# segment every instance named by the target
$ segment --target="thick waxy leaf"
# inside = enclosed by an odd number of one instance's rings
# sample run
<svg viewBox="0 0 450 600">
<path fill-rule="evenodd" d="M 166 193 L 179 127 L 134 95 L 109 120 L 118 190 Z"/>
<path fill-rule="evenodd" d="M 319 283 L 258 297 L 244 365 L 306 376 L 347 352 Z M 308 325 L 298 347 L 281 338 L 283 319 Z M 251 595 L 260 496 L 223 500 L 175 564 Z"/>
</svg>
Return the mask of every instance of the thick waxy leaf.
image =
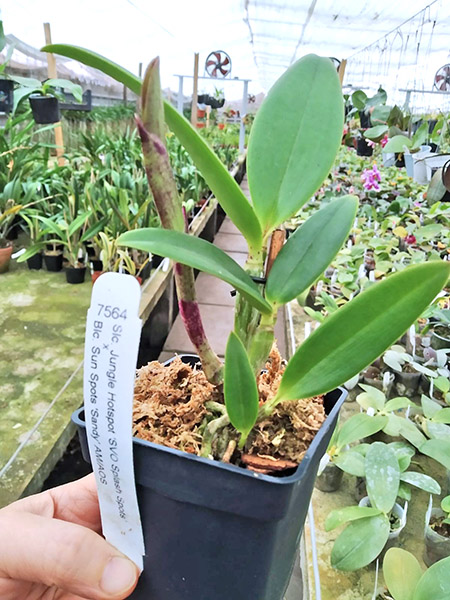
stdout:
<svg viewBox="0 0 450 600">
<path fill-rule="evenodd" d="M 227 344 L 225 358 L 224 387 L 224 394 L 226 407 L 228 415 L 233 426 L 245 436 L 249 433 L 256 421 L 258 413 L 259 403 L 259 397 L 255 375 L 248 359 L 246 351 L 238 336 L 231 331 Z"/>
<path fill-rule="evenodd" d="M 438 413 L 437 412 L 433 418 L 433 420 L 437 423 L 439 423 L 450 424 L 450 407 L 447 408 L 442 408 Z"/>
<path fill-rule="evenodd" d="M 388 445 L 378 442 L 374 442 L 371 446 L 368 451 L 365 458 L 365 468 L 367 492 L 372 506 L 377 508 L 387 514 L 392 508 L 395 502 L 397 496 L 400 478 L 400 472 L 398 460 L 394 451 Z"/>
<path fill-rule="evenodd" d="M 384 408 L 386 401 L 386 397 L 384 393 L 376 388 L 372 386 L 364 384 L 359 385 L 365 391 L 358 395 L 356 399 L 359 405 L 367 411 L 370 407 L 380 412 Z"/>
<path fill-rule="evenodd" d="M 331 553 L 331 563 L 334 568 L 344 571 L 351 571 L 364 567 L 374 560 L 380 553 L 384 547 L 388 539 L 390 528 L 388 518 L 384 515 L 374 515 L 376 516 L 367 517 L 360 519 L 349 524 L 336 540 Z"/>
<path fill-rule="evenodd" d="M 167 257 L 181 263 L 213 275 L 232 285 L 254 306 L 261 312 L 271 314 L 272 308 L 261 295 L 256 285 L 245 271 L 232 259 L 220 249 L 207 241 L 181 232 L 156 228 L 145 228 L 127 232 L 118 237 L 117 242 L 119 246 L 126 246 Z"/>
<path fill-rule="evenodd" d="M 250 245 L 259 247 L 262 239 L 261 227 L 255 214 L 249 202 L 236 182 L 230 175 L 223 164 L 214 152 L 192 127 L 188 121 L 169 103 L 165 101 L 164 108 L 166 121 L 169 127 L 175 134 L 191 156 L 195 164 L 201 172 L 215 196 L 231 219 L 246 238 Z M 142 84 L 141 79 L 115 63 L 96 53 L 80 47 L 62 44 L 53 44 L 43 47 L 42 51 L 63 55 L 100 70 L 126 86 L 139 96 Z"/>
<path fill-rule="evenodd" d="M 370 287 L 351 301 L 328 317 L 303 343 L 290 361 L 283 376 L 278 394 L 278 400 L 290 400 L 310 397 L 330 391 L 362 370 L 397 340 L 420 315 L 445 284 L 449 275 L 450 265 L 442 261 L 435 261 L 423 264 L 411 266 Z"/>
<path fill-rule="evenodd" d="M 426 440 L 425 436 L 421 432 L 414 423 L 407 419 L 391 413 L 388 418 L 388 423 L 383 431 L 387 434 L 394 437 L 399 436 L 403 437 L 417 448 L 420 448 Z"/>
<path fill-rule="evenodd" d="M 441 502 L 441 506 L 442 510 L 446 512 L 446 513 L 450 513 L 450 495 L 448 496 L 446 496 Z"/>
<path fill-rule="evenodd" d="M 364 109 L 367 99 L 368 98 L 364 91 L 360 90 L 356 90 L 351 96 L 351 100 L 354 107 L 360 110 Z"/>
<path fill-rule="evenodd" d="M 345 196 L 334 201 L 315 213 L 300 227 L 289 238 L 278 255 L 269 274 L 266 287 L 266 298 L 273 303 L 285 304 L 298 296 L 318 278 L 328 266 L 347 238 L 355 218 L 358 204 L 357 198 L 353 196 Z"/>
<path fill-rule="evenodd" d="M 344 523 L 357 520 L 362 518 L 379 515 L 381 511 L 375 508 L 358 506 L 352 506 L 334 510 L 327 516 L 325 523 L 325 530 L 328 531 L 332 530 Z"/>
<path fill-rule="evenodd" d="M 340 448 L 369 436 L 383 429 L 387 422 L 387 416 L 370 416 L 364 413 L 357 413 L 348 419 L 342 426 L 339 432 L 336 444 L 336 446 Z"/>
<path fill-rule="evenodd" d="M 438 439 L 432 439 L 427 441 L 420 446 L 420 452 L 424 454 L 431 457 L 441 464 L 446 468 L 450 470 L 450 440 Z"/>
<path fill-rule="evenodd" d="M 387 133 L 389 129 L 387 125 L 377 125 L 368 129 L 364 132 L 364 137 L 365 137 L 373 141 L 378 141 L 383 138 L 386 133 Z M 371 116 L 373 122 L 373 115 L 372 117 Z"/>
<path fill-rule="evenodd" d="M 336 71 L 329 59 L 310 54 L 290 67 L 271 89 L 256 116 L 251 132 L 247 159 L 248 181 L 254 209 L 264 231 L 269 231 L 297 212 L 300 207 L 307 202 L 321 184 L 331 168 L 342 137 L 343 121 L 343 103 L 341 87 Z"/>
<path fill-rule="evenodd" d="M 337 456 L 332 460 L 341 470 L 355 476 L 364 477 L 365 473 L 364 462 L 364 457 L 361 453 L 350 450 L 348 450 Z"/>
<path fill-rule="evenodd" d="M 390 106 L 383 105 L 379 105 L 375 107 L 371 113 L 371 121 L 373 125 L 385 125 L 387 122 L 391 113 L 392 109 Z M 387 127 L 386 130 L 387 132 Z"/>
<path fill-rule="evenodd" d="M 386 145 L 383 150 L 384 153 L 401 153 L 405 151 L 405 147 L 409 149 L 413 144 L 412 140 L 402 135 L 397 135 L 392 137 Z"/>
<path fill-rule="evenodd" d="M 417 585 L 414 593 L 413 600 L 448 600 L 450 597 L 450 557 L 447 557 L 432 565 L 422 576 Z"/>
<path fill-rule="evenodd" d="M 395 600 L 413 600 L 414 591 L 423 573 L 419 563 L 413 554 L 402 549 L 398 548 L 390 548 L 386 553 L 383 562 L 383 573 L 384 579 L 390 593 Z"/>
<path fill-rule="evenodd" d="M 413 472 L 403 472 L 400 477 L 401 481 L 408 483 L 425 491 L 434 494 L 441 494 L 441 488 L 439 484 L 431 477 L 427 475 L 421 473 Z"/>
<path fill-rule="evenodd" d="M 388 412 L 396 411 L 400 409 L 406 408 L 415 404 L 406 397 L 397 397 L 387 401 L 384 410 Z"/>
</svg>

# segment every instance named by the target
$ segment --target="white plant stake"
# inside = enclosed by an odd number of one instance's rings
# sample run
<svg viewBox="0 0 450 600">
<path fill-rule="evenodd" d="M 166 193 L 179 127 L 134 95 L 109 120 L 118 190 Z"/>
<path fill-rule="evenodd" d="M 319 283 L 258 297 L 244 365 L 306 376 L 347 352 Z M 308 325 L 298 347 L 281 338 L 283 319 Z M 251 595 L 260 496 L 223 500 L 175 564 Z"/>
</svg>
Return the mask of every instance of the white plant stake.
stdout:
<svg viewBox="0 0 450 600">
<path fill-rule="evenodd" d="M 85 344 L 84 373 L 84 398 L 88 445 L 97 485 L 103 533 L 107 540 L 129 558 L 142 570 L 143 566 L 144 544 L 135 486 L 132 443 L 132 409 L 136 363 L 142 323 L 138 316 L 140 297 L 140 285 L 133 276 L 116 273 L 104 273 L 94 284 L 87 320 Z"/>
<path fill-rule="evenodd" d="M 412 353 L 413 359 L 416 359 L 416 337 L 415 326 L 414 324 L 410 326 L 409 333 L 410 342 L 412 347 Z"/>
</svg>

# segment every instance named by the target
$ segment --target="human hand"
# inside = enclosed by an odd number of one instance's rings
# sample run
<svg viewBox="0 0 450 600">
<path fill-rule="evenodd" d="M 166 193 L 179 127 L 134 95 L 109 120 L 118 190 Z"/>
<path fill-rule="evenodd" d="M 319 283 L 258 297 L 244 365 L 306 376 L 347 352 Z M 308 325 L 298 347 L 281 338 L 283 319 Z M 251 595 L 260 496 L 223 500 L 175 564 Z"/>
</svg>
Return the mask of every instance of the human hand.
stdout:
<svg viewBox="0 0 450 600">
<path fill-rule="evenodd" d="M 18 501 L 0 511 L 0 600 L 121 600 L 128 597 L 136 585 L 139 573 L 137 566 L 101 537 L 101 524 L 98 500 L 94 476 L 90 475 L 78 481 Z"/>
</svg>

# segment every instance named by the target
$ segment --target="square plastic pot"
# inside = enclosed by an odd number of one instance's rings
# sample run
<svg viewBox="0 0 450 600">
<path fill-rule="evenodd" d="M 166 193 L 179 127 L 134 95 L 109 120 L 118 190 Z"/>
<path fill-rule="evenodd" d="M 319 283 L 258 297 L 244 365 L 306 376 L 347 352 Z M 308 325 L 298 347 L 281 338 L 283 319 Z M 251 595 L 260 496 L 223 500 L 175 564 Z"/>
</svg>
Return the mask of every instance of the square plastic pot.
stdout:
<svg viewBox="0 0 450 600">
<path fill-rule="evenodd" d="M 144 570 L 136 590 L 130 597 L 134 600 L 282 600 L 290 579 L 320 460 L 326 450 L 337 420 L 339 410 L 346 397 L 346 390 L 338 389 L 325 395 L 324 404 L 327 417 L 298 468 L 290 476 L 278 477 L 257 474 L 233 465 L 210 460 L 134 438 L 134 461 L 137 493 L 145 540 Z M 78 428 L 84 457 L 89 460 L 83 409 L 74 412 L 73 419 Z"/>
</svg>

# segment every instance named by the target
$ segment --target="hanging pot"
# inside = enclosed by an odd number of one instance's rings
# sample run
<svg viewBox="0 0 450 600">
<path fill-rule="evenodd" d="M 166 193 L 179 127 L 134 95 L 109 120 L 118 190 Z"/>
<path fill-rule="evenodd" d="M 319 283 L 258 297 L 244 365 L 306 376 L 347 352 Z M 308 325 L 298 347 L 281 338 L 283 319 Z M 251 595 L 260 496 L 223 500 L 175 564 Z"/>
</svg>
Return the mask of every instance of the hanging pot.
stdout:
<svg viewBox="0 0 450 600">
<path fill-rule="evenodd" d="M 53 96 L 43 96 L 39 94 L 31 94 L 29 98 L 34 120 L 38 124 L 52 124 L 60 121 L 60 116 L 58 99 Z"/>
<path fill-rule="evenodd" d="M 283 597 L 291 576 L 319 462 L 326 450 L 337 420 L 339 410 L 345 398 L 345 390 L 335 390 L 324 397 L 327 418 L 316 435 L 303 460 L 292 475 L 277 477 L 255 473 L 234 465 L 211 460 L 138 439 L 133 439 L 136 486 L 147 554 L 144 558 L 144 569 L 136 589 L 130 597 L 134 600 L 250 600 L 279 600 Z M 89 460 L 83 409 L 74 413 L 73 420 L 78 427 L 84 455 Z M 183 356 L 183 362 L 199 361 L 197 357 Z"/>
<path fill-rule="evenodd" d="M 0 79 L 0 112 L 8 113 L 12 111 L 13 105 L 13 99 L 14 81 L 5 79 Z"/>
<path fill-rule="evenodd" d="M 86 267 L 68 267 L 65 269 L 66 275 L 66 279 L 67 283 L 74 284 L 79 284 L 84 282 L 85 278 L 86 271 Z"/>
<path fill-rule="evenodd" d="M 9 266 L 11 258 L 13 247 L 11 243 L 7 243 L 6 247 L 0 247 L 0 274 L 7 272 L 9 270 Z"/>
<path fill-rule="evenodd" d="M 32 270 L 40 270 L 42 267 L 43 262 L 43 258 L 42 253 L 37 253 L 31 257 L 27 259 L 27 264 L 29 269 Z"/>
</svg>

